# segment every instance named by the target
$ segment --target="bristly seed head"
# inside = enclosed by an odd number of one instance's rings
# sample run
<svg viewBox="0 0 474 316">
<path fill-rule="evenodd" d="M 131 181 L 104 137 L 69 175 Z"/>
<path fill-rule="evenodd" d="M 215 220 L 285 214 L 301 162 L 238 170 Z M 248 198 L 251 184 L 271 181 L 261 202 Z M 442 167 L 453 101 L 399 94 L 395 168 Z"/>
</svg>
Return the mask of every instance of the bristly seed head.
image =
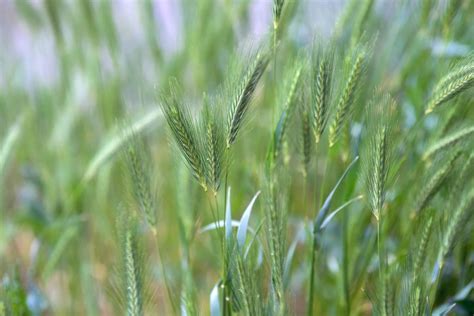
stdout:
<svg viewBox="0 0 474 316">
<path fill-rule="evenodd" d="M 214 112 L 215 108 L 211 108 L 206 98 L 204 106 L 204 114 L 203 127 L 206 137 L 206 141 L 205 145 L 206 151 L 205 163 L 207 175 L 207 183 L 216 195 L 220 187 L 221 176 L 223 167 L 224 145 L 224 133 L 220 117 Z"/>
<path fill-rule="evenodd" d="M 352 106 L 357 96 L 357 90 L 360 85 L 361 78 L 364 71 L 364 66 L 366 57 L 366 53 L 364 49 L 361 49 L 357 54 L 353 62 L 352 68 L 345 86 L 340 97 L 336 110 L 336 114 L 330 127 L 329 142 L 331 147 L 335 144 L 341 131 L 352 111 Z"/>
<path fill-rule="evenodd" d="M 311 150 L 312 146 L 311 131 L 310 114 L 308 110 L 304 109 L 302 113 L 302 128 L 303 150 L 303 156 L 304 167 L 303 169 L 305 178 L 307 176 L 311 158 Z"/>
<path fill-rule="evenodd" d="M 279 155 L 282 150 L 282 147 L 285 135 L 286 135 L 290 121 L 294 113 L 296 106 L 295 101 L 298 95 L 297 89 L 301 74 L 302 69 L 302 65 L 297 65 L 292 78 L 288 93 L 286 96 L 282 114 L 275 130 L 274 141 L 275 141 L 274 148 L 274 155 L 275 159 Z"/>
<path fill-rule="evenodd" d="M 474 55 L 470 55 L 462 61 L 460 65 L 456 67 L 439 81 L 434 90 L 424 114 L 428 114 L 441 105 L 452 99 L 467 89 L 468 89 L 474 85 Z"/>
<path fill-rule="evenodd" d="M 170 95 L 162 97 L 162 101 L 161 105 L 166 119 L 171 130 L 174 138 L 187 164 L 190 168 L 193 175 L 206 192 L 207 190 L 204 156 L 201 151 L 201 147 L 198 141 L 196 127 L 189 114 L 189 110 L 185 109 L 178 99 L 177 90 L 177 84 L 172 82 L 170 85 Z"/>
<path fill-rule="evenodd" d="M 314 97 L 312 111 L 313 120 L 312 121 L 312 125 L 315 141 L 318 144 L 326 126 L 331 93 L 331 84 L 333 67 L 332 62 L 333 54 L 330 52 L 319 53 L 318 59 L 316 67 L 317 67 L 315 78 L 315 83 L 312 88 L 314 89 Z"/>
<path fill-rule="evenodd" d="M 274 0 L 273 5 L 273 24 L 275 31 L 278 27 L 279 23 L 281 16 L 281 15 L 285 0 Z"/>
<path fill-rule="evenodd" d="M 391 134 L 393 122 L 392 113 L 395 109 L 395 102 L 387 95 L 375 96 L 369 104 L 367 111 L 367 122 L 368 126 L 367 131 L 370 140 L 366 148 L 363 159 L 363 177 L 366 184 L 366 188 L 368 192 L 367 196 L 373 213 L 377 221 L 379 221 L 384 204 L 386 195 L 386 184 L 390 168 L 391 152 L 390 143 L 392 135 Z"/>
<path fill-rule="evenodd" d="M 133 192 L 135 198 L 150 227 L 155 227 L 157 221 L 156 217 L 155 198 L 152 189 L 151 177 L 150 173 L 151 165 L 147 156 L 143 142 L 137 135 L 134 135 L 128 143 L 128 145 L 125 151 L 128 168 L 131 175 Z"/>
<path fill-rule="evenodd" d="M 226 145 L 228 149 L 235 141 L 248 109 L 251 99 L 259 81 L 263 74 L 269 61 L 269 57 L 265 54 L 258 55 L 253 65 L 249 70 L 243 79 L 237 91 L 234 101 L 233 101 L 229 112 L 227 126 L 227 136 Z"/>
</svg>

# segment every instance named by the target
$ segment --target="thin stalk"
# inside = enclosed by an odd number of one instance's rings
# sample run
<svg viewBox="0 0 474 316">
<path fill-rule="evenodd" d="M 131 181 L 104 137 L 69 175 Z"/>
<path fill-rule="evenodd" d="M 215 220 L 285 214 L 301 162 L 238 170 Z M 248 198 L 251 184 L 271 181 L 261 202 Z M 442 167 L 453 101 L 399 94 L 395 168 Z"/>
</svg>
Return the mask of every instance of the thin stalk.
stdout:
<svg viewBox="0 0 474 316">
<path fill-rule="evenodd" d="M 431 305 L 431 310 L 433 310 L 435 306 L 436 295 L 440 286 L 440 279 L 443 271 L 444 265 L 444 260 L 443 258 L 440 262 L 439 270 L 437 272 L 436 278 L 429 294 Z"/>
<path fill-rule="evenodd" d="M 351 301 L 349 285 L 348 250 L 349 247 L 348 242 L 349 242 L 348 237 L 348 220 L 349 222 L 348 212 L 343 212 L 342 231 L 342 239 L 343 259 L 342 257 L 343 263 L 342 271 L 343 273 L 343 287 L 346 306 L 346 315 L 350 316 L 351 306 Z"/>
<path fill-rule="evenodd" d="M 273 80 L 274 90 L 274 94 L 275 96 L 275 91 L 277 91 L 278 87 L 277 88 L 276 71 L 276 61 L 277 57 L 276 50 L 276 28 L 274 29 L 273 40 Z M 272 105 L 271 122 L 271 126 L 275 126 L 275 117 L 276 113 L 275 108 L 275 104 Z"/>
<path fill-rule="evenodd" d="M 324 192 L 325 184 L 327 173 L 327 169 L 329 158 L 329 148 L 328 151 L 327 150 L 326 155 L 324 163 L 323 175 L 321 179 L 320 189 L 319 194 L 319 209 L 322 205 L 323 201 L 323 196 Z"/>
<path fill-rule="evenodd" d="M 313 305 L 314 285 L 315 263 L 317 247 L 316 232 L 316 228 L 314 225 L 313 230 L 313 239 L 311 255 L 310 279 L 309 293 L 308 296 L 308 306 L 307 315 L 309 316 L 313 315 Z"/>
<path fill-rule="evenodd" d="M 274 91 L 276 91 L 277 87 L 276 88 L 277 83 L 276 78 L 276 62 L 277 56 L 276 52 L 277 52 L 276 48 L 277 44 L 277 39 L 278 21 L 274 18 L 276 18 L 274 15 L 273 28 L 273 41 L 272 45 L 273 55 L 273 79 L 274 87 L 275 87 Z M 272 108 L 272 125 L 270 126 L 276 126 L 274 125 L 275 117 L 275 105 L 273 105 Z"/>
<path fill-rule="evenodd" d="M 227 242 L 225 237 L 225 233 L 222 233 L 220 228 L 219 221 L 218 213 L 219 213 L 217 200 L 217 196 L 213 194 L 214 198 L 214 206 L 210 197 L 209 200 L 209 205 L 211 209 L 211 213 L 213 214 L 213 220 L 217 227 L 216 231 L 217 237 L 221 244 L 221 251 L 223 259 L 222 284 L 221 286 L 223 290 L 222 300 L 223 314 L 225 316 L 229 315 L 229 308 L 227 299 L 228 295 L 227 286 L 228 285 L 227 278 L 228 264 L 227 259 Z M 227 186 L 227 180 L 226 183 Z"/>
<path fill-rule="evenodd" d="M 380 224 L 380 219 L 378 218 L 376 219 L 377 223 L 377 246 L 379 261 L 379 272 L 381 278 L 382 276 L 382 252 L 381 245 Z"/>
<path fill-rule="evenodd" d="M 171 304 L 172 309 L 174 315 L 178 315 L 177 309 L 175 304 L 175 300 L 173 298 L 171 288 L 168 279 L 166 275 L 165 267 L 163 262 L 159 244 L 157 232 L 156 227 L 152 226 L 154 227 L 151 227 L 155 242 L 156 242 L 156 246 L 159 265 L 163 278 L 165 284 L 166 290 L 168 297 L 168 299 Z"/>
<path fill-rule="evenodd" d="M 317 238 L 316 240 L 317 227 L 313 225 L 313 241 L 311 251 L 311 255 L 310 278 L 310 283 L 308 295 L 308 306 L 307 315 L 309 316 L 313 315 L 313 307 L 314 287 L 315 265 L 316 256 L 317 248 Z M 327 167 L 329 155 L 329 149 L 326 153 L 326 158 L 324 164 L 324 169 L 321 183 L 319 193 L 319 199 L 317 203 L 315 200 L 315 205 L 319 202 L 319 209 L 322 205 L 323 201 L 324 185 L 325 180 L 327 171 Z M 315 185 L 315 196 L 317 193 L 317 188 Z"/>
<path fill-rule="evenodd" d="M 226 298 L 228 296 L 227 289 L 227 273 L 228 267 L 227 263 L 226 242 L 225 233 L 222 232 L 219 222 L 219 215 L 218 217 L 219 212 L 217 198 L 217 194 L 212 194 L 214 198 L 207 196 L 210 209 L 211 209 L 211 213 L 213 217 L 213 222 L 215 223 L 217 229 L 215 229 L 216 237 L 220 243 L 223 260 L 223 265 L 222 282 L 221 286 L 223 290 L 222 300 L 223 314 L 224 316 L 229 315 L 228 312 L 229 309 Z M 225 184 L 227 188 L 227 171 L 225 180 L 226 178 Z M 226 192 L 224 197 L 226 201 Z M 225 200 L 223 205 L 226 205 Z M 224 190 L 225 192 L 228 190 Z"/>
<path fill-rule="evenodd" d="M 304 177 L 303 190 L 303 208 L 305 216 L 306 217 L 308 216 L 307 203 L 308 205 L 307 200 L 308 196 L 307 192 L 308 188 L 308 176 L 306 173 Z"/>
<path fill-rule="evenodd" d="M 379 261 L 379 277 L 381 281 L 382 289 L 382 296 L 383 300 L 382 307 L 382 315 L 388 315 L 386 303 L 386 286 L 385 281 L 386 283 L 385 276 L 385 253 L 384 255 L 381 239 L 381 230 L 382 226 L 381 217 L 380 217 L 376 217 L 377 223 L 377 246 Z M 379 211 L 378 215 L 380 216 L 380 212 Z"/>
<path fill-rule="evenodd" d="M 227 316 L 232 314 L 229 291 L 228 288 L 228 283 L 227 276 L 228 268 L 227 247 L 228 247 L 227 243 L 227 239 L 224 233 L 222 239 L 224 261 L 223 268 L 223 284 L 222 282 L 223 290 L 222 302 L 223 310 L 223 316 Z M 225 207 L 227 204 L 228 195 L 227 197 L 228 174 L 228 170 L 226 168 L 225 178 L 224 201 L 224 207 L 223 211 L 224 217 L 224 223 L 225 221 Z M 216 199 L 216 206 L 217 204 L 217 197 Z"/>
</svg>

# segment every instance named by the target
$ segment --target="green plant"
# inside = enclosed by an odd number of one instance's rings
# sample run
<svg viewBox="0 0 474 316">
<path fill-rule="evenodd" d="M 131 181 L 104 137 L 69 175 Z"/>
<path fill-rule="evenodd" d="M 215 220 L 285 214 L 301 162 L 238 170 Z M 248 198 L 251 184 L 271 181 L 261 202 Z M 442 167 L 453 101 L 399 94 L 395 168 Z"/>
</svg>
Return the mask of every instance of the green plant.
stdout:
<svg viewBox="0 0 474 316">
<path fill-rule="evenodd" d="M 336 22 L 329 3 L 310 1 L 237 1 L 187 0 L 169 3 L 148 0 L 115 6 L 109 1 L 55 2 L 33 3 L 21 0 L 11 4 L 0 4 L 0 11 L 12 16 L 8 24 L 0 23 L 0 42 L 13 42 L 0 53 L 0 315 L 145 315 L 149 314 L 192 315 L 422 315 L 473 314 L 473 223 L 474 127 L 473 92 L 474 2 L 469 0 L 377 1 L 349 0 Z M 245 43 L 254 33 L 261 37 L 252 44 Z M 27 37 L 14 42 L 4 34 Z"/>
</svg>

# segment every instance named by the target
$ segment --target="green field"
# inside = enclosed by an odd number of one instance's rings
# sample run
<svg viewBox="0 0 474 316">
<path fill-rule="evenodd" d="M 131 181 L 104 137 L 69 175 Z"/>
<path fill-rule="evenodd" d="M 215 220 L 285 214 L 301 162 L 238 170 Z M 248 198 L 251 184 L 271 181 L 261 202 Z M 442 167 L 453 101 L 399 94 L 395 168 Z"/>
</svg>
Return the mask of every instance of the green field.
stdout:
<svg viewBox="0 0 474 316">
<path fill-rule="evenodd" d="M 406 315 L 474 315 L 474 0 L 169 0 L 70 0 L 7 0 L 0 3 L 0 316 L 9 315 Z"/>
</svg>

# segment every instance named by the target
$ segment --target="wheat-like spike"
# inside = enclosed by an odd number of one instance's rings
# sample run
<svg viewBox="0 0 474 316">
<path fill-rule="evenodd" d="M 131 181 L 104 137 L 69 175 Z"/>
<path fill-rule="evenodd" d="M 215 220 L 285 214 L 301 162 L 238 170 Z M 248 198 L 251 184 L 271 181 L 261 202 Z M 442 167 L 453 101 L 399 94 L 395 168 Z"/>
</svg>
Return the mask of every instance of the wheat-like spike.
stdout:
<svg viewBox="0 0 474 316">
<path fill-rule="evenodd" d="M 428 244 L 431 234 L 434 221 L 433 220 L 433 216 L 430 216 L 425 224 L 415 252 L 415 255 L 413 263 L 413 279 L 419 279 L 419 273 L 423 267 L 423 263 L 426 259 L 426 253 L 428 248 Z"/>
<path fill-rule="evenodd" d="M 125 249 L 125 264 L 126 268 L 127 288 L 127 315 L 141 315 L 141 305 L 137 279 L 138 278 L 137 274 L 135 258 L 131 233 L 128 231 L 126 232 Z"/>
<path fill-rule="evenodd" d="M 360 83 L 364 68 L 364 63 L 366 58 L 366 54 L 364 50 L 361 50 L 356 56 L 349 76 L 345 86 L 340 97 L 338 104 L 336 108 L 336 113 L 334 118 L 330 127 L 329 136 L 329 143 L 332 147 L 336 142 L 339 135 L 347 119 L 352 111 L 351 107 L 355 100 L 357 90 Z"/>
<path fill-rule="evenodd" d="M 474 133 L 474 126 L 465 128 L 446 136 L 435 143 L 427 149 L 423 156 L 423 160 L 425 160 L 431 156 L 454 145 Z"/>
<path fill-rule="evenodd" d="M 415 214 L 424 209 L 426 206 L 437 192 L 452 169 L 454 165 L 454 163 L 461 153 L 460 151 L 455 151 L 448 159 L 433 175 L 426 184 L 420 194 L 416 204 L 415 210 Z"/>
<path fill-rule="evenodd" d="M 387 129 L 384 125 L 377 131 L 373 145 L 374 150 L 373 151 L 374 155 L 373 166 L 373 175 L 369 182 L 370 187 L 369 191 L 371 194 L 370 199 L 372 204 L 372 208 L 375 216 L 378 219 L 383 206 L 385 195 L 385 184 L 388 173 L 387 158 Z"/>
<path fill-rule="evenodd" d="M 474 189 L 470 188 L 472 189 L 465 195 L 464 194 L 458 207 L 453 212 L 449 214 L 443 235 L 438 255 L 438 262 L 441 266 L 445 256 L 447 255 L 454 242 L 456 235 L 460 230 L 463 222 L 468 213 L 468 211 L 472 211 L 472 206 L 474 202 Z"/>
<path fill-rule="evenodd" d="M 131 140 L 129 140 L 126 150 L 126 158 L 129 171 L 131 175 L 133 191 L 133 193 L 138 204 L 148 223 L 151 227 L 155 227 L 157 221 L 156 216 L 155 200 L 152 191 L 152 187 L 150 177 L 150 165 L 145 156 L 144 145 L 137 135 L 133 135 Z"/>
<path fill-rule="evenodd" d="M 439 127 L 436 130 L 436 136 L 439 137 L 445 134 L 449 131 L 449 128 L 456 124 L 455 120 L 458 118 L 461 112 L 459 109 L 463 107 L 465 100 L 460 99 L 459 97 L 449 109 L 446 114 L 444 118 L 440 123 Z"/>
<path fill-rule="evenodd" d="M 206 138 L 206 160 L 207 182 L 216 195 L 220 187 L 221 177 L 223 165 L 224 142 L 223 137 L 224 135 L 221 127 L 221 123 L 216 114 L 206 105 L 204 109 L 204 127 Z"/>
<path fill-rule="evenodd" d="M 409 307 L 409 311 L 408 316 L 418 316 L 422 315 L 420 306 L 421 298 L 421 290 L 419 286 L 418 285 L 415 289 L 415 293 L 411 295 L 410 296 Z"/>
<path fill-rule="evenodd" d="M 286 133 L 287 129 L 296 107 L 295 102 L 297 91 L 296 92 L 301 73 L 302 67 L 298 65 L 292 78 L 292 79 L 288 94 L 285 100 L 284 109 L 275 132 L 275 149 L 274 154 L 276 158 L 280 153 L 284 137 Z"/>
<path fill-rule="evenodd" d="M 251 276 L 249 268 L 242 253 L 234 253 L 233 255 L 235 268 L 239 282 L 238 287 L 239 292 L 240 292 L 245 313 L 245 315 L 259 315 L 258 308 L 257 297 L 256 297 L 254 281 Z"/>
<path fill-rule="evenodd" d="M 421 280 L 421 277 L 416 278 L 413 273 L 412 266 L 412 262 L 406 262 L 396 267 L 397 273 L 393 275 L 392 284 L 395 287 L 394 292 L 394 315 L 421 316 L 420 311 L 424 306 L 422 298 L 424 297 L 426 280 Z"/>
<path fill-rule="evenodd" d="M 131 227 L 130 219 L 127 219 L 123 244 L 123 254 L 125 273 L 126 301 L 127 311 L 127 315 L 132 316 L 136 316 L 143 315 L 142 288 L 140 278 L 140 265 L 137 252 L 136 233 L 133 227 Z"/>
<path fill-rule="evenodd" d="M 471 152 L 467 158 L 462 161 L 462 167 L 459 173 L 456 178 L 454 185 L 451 190 L 451 195 L 449 200 L 452 205 L 457 197 L 458 192 L 461 192 L 466 180 L 470 175 L 469 171 L 471 167 L 471 166 L 474 162 L 474 152 Z"/>
<path fill-rule="evenodd" d="M 238 254 L 236 244 L 236 240 L 233 238 L 229 238 L 228 241 L 229 241 L 226 247 L 224 255 L 225 267 L 226 271 L 225 274 L 226 276 L 224 280 L 222 285 L 223 289 L 223 294 L 227 296 L 225 299 L 231 302 L 231 305 L 233 312 L 240 312 L 243 307 L 243 303 L 242 292 L 238 289 L 240 289 L 240 278 L 238 270 L 237 261 L 237 256 Z"/>
<path fill-rule="evenodd" d="M 455 80 L 465 76 L 469 74 L 470 73 L 474 72 L 474 60 L 473 62 L 464 64 L 453 70 L 443 77 L 441 79 L 436 85 L 434 89 L 434 91 L 438 91 L 442 89 L 444 89 L 442 88 Z"/>
<path fill-rule="evenodd" d="M 432 95 L 425 111 L 426 115 L 438 107 L 458 95 L 465 90 L 471 87 L 474 83 L 474 57 L 471 55 L 465 59 L 459 66 L 455 67 L 437 83 L 433 91 Z"/>
<path fill-rule="evenodd" d="M 365 156 L 362 161 L 364 166 L 363 170 L 366 183 L 367 195 L 373 213 L 378 221 L 385 200 L 386 182 L 388 177 L 390 165 L 391 151 L 389 147 L 389 143 L 391 136 L 393 121 L 392 117 L 392 112 L 395 108 L 395 101 L 388 95 L 376 96 L 371 100 L 367 109 L 367 118 L 368 128 L 367 132 L 370 138 L 368 145 L 365 151 Z"/>
<path fill-rule="evenodd" d="M 318 143 L 324 131 L 327 122 L 329 105 L 331 92 L 331 85 L 333 65 L 332 64 L 332 54 L 325 53 L 322 57 L 319 63 L 316 77 L 315 92 L 315 99 L 313 105 L 313 130 L 316 143 Z"/>
<path fill-rule="evenodd" d="M 458 78 L 434 92 L 425 112 L 427 114 L 431 112 L 436 108 L 442 104 L 450 100 L 465 90 L 471 87 L 474 83 L 474 71 L 470 71 L 472 72 L 467 73 L 459 78 Z"/>
<path fill-rule="evenodd" d="M 383 294 L 383 298 L 382 315 L 387 316 L 393 316 L 394 314 L 394 301 L 393 303 L 394 298 L 393 287 L 392 282 L 388 282 L 390 277 L 389 275 L 383 275 L 382 277 L 383 281 L 382 285 L 383 289 L 382 288 Z"/>
<path fill-rule="evenodd" d="M 308 175 L 308 171 L 311 158 L 312 143 L 311 134 L 311 128 L 310 115 L 309 111 L 305 108 L 303 111 L 302 116 L 302 129 L 303 151 L 304 173 L 305 178 Z"/>
<path fill-rule="evenodd" d="M 267 226 L 269 238 L 270 257 L 271 265 L 271 272 L 272 284 L 278 301 L 280 302 L 283 296 L 283 261 L 284 245 L 283 236 L 284 232 L 283 223 L 283 214 L 277 210 L 278 204 L 276 196 L 275 197 L 276 191 L 275 184 L 271 178 L 268 184 L 267 192 L 266 207 L 268 214 L 268 222 Z"/>
<path fill-rule="evenodd" d="M 188 112 L 181 107 L 180 105 L 175 91 L 171 91 L 171 96 L 167 97 L 163 97 L 162 107 L 166 119 L 178 146 L 192 172 L 193 175 L 205 190 L 207 191 L 205 166 L 203 155 L 197 138 L 195 134 L 196 130 Z"/>
<path fill-rule="evenodd" d="M 244 77 L 237 92 L 238 92 L 232 104 L 229 112 L 227 128 L 228 128 L 226 144 L 228 149 L 235 141 L 238 133 L 241 126 L 251 100 L 253 94 L 256 88 L 258 83 L 264 72 L 268 63 L 269 59 L 267 55 L 258 55 L 254 64 Z"/>
<path fill-rule="evenodd" d="M 221 164 L 220 157 L 218 150 L 218 137 L 215 122 L 210 121 L 207 125 L 207 144 L 208 148 L 207 153 L 207 159 L 208 167 L 205 169 L 209 170 L 209 183 L 212 187 L 215 193 L 219 189 L 220 183 Z"/>
<path fill-rule="evenodd" d="M 282 10 L 285 2 L 285 0 L 274 0 L 273 3 L 273 24 L 274 30 L 278 29 L 279 22 L 281 17 Z"/>
<path fill-rule="evenodd" d="M 246 315 L 251 315 L 251 304 L 249 301 L 248 295 L 246 295 L 247 276 L 243 266 L 243 262 L 242 258 L 236 258 L 237 274 L 239 278 L 239 282 L 240 284 L 239 289 L 242 295 L 242 299 L 245 312 Z"/>
</svg>

